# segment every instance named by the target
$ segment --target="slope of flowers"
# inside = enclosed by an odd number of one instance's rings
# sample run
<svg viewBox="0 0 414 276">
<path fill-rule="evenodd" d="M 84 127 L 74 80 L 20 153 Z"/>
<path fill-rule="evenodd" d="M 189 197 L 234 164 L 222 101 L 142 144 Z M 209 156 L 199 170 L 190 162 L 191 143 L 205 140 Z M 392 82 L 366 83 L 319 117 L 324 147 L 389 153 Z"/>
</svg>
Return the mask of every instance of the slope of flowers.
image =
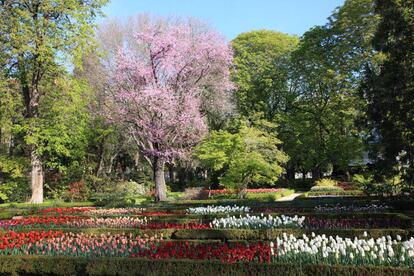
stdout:
<svg viewBox="0 0 414 276">
<path fill-rule="evenodd" d="M 245 206 L 236 206 L 238 205 L 230 206 L 209 206 L 203 207 L 186 208 L 186 213 L 191 214 L 204 215 L 222 213 L 248 213 L 250 210 L 250 208 Z"/>
<path fill-rule="evenodd" d="M 145 225 L 147 225 L 148 221 L 147 217 L 142 218 L 126 217 L 106 218 L 89 218 L 70 221 L 66 222 L 64 226 L 70 227 L 83 228 L 93 228 L 97 227 L 110 228 L 139 228 Z"/>
<path fill-rule="evenodd" d="M 72 233 L 67 233 L 59 231 L 39 231 L 41 232 L 34 231 L 27 233 L 18 233 L 11 231 L 0 235 L 0 254 L 49 255 L 53 256 L 57 255 L 90 257 L 109 256 L 128 257 L 134 254 L 138 254 L 148 248 L 155 248 L 156 243 L 160 241 L 157 237 L 146 238 L 142 238 L 138 236 L 121 234 L 113 234 L 109 233 L 97 235 L 96 234 Z"/>
<path fill-rule="evenodd" d="M 0 228 L 11 229 L 30 228 L 34 226 L 39 227 L 47 227 L 52 228 L 60 226 L 75 221 L 84 219 L 83 217 L 73 216 L 57 216 L 55 217 L 31 217 L 15 219 L 4 220 L 0 220 Z"/>
<path fill-rule="evenodd" d="M 306 217 L 305 224 L 307 228 L 315 229 L 319 228 L 320 229 L 339 229 L 362 228 L 394 228 L 402 224 L 400 218 L 392 218 L 388 217 L 380 218 L 324 218 Z"/>
<path fill-rule="evenodd" d="M 261 243 L 255 244 L 237 244 L 231 245 L 224 243 L 189 244 L 188 242 L 164 242 L 162 237 L 141 238 L 132 234 L 127 235 L 123 234 L 112 234 L 108 233 L 99 235 L 78 233 L 65 233 L 58 231 L 18 233 L 10 231 L 0 235 L 0 255 L 42 255 L 55 256 L 59 255 L 68 256 L 97 257 L 109 256 L 112 257 L 137 257 L 153 259 L 187 259 L 210 260 L 218 260 L 227 263 L 232 263 L 240 261 L 270 262 L 270 245 Z"/>
<path fill-rule="evenodd" d="M 62 214 L 60 215 L 67 214 L 75 214 L 88 212 L 96 210 L 96 207 L 49 207 L 51 208 L 40 209 L 38 213 L 43 214 Z"/>
<path fill-rule="evenodd" d="M 252 215 L 251 217 L 248 213 L 246 216 L 241 216 L 237 217 L 233 216 L 224 218 L 215 219 L 209 224 L 213 228 L 220 228 L 227 229 L 225 228 L 238 229 L 268 229 L 286 227 L 302 227 L 304 222 L 305 218 L 304 216 L 300 217 L 296 216 L 292 217 L 283 215 L 274 217 L 271 215 L 265 216 L 262 214 L 259 216 Z"/>
<path fill-rule="evenodd" d="M 0 233 L 0 255 L 34 255 L 57 256 L 108 257 L 135 257 L 151 259 L 177 259 L 216 260 L 224 263 L 247 262 L 269 263 L 274 262 L 291 263 L 299 265 L 308 264 L 321 264 L 368 265 L 404 267 L 414 267 L 414 238 L 404 241 L 399 237 L 393 239 L 388 236 L 376 239 L 370 238 L 365 233 L 365 238 L 361 239 L 355 238 L 353 239 L 321 235 L 303 236 L 298 238 L 291 235 L 284 234 L 273 242 L 267 243 L 241 243 L 231 244 L 218 242 L 202 243 L 197 243 L 166 241 L 162 237 L 142 237 L 132 234 L 115 234 L 111 233 L 97 234 L 74 233 L 49 230 L 51 231 L 41 231 L 19 232 L 9 231 Z"/>
<path fill-rule="evenodd" d="M 86 214 L 91 215 L 97 216 L 110 215 L 125 215 L 130 214 L 132 215 L 141 214 L 147 209 L 145 208 L 111 208 L 109 209 L 93 209 L 86 212 Z"/>
<path fill-rule="evenodd" d="M 291 262 L 297 264 L 315 264 L 326 263 L 330 264 L 375 265 L 406 266 L 414 267 L 414 237 L 407 241 L 401 242 L 399 235 L 395 241 L 389 236 L 376 239 L 361 239 L 355 238 L 353 239 L 320 235 L 317 236 L 313 234 L 309 237 L 305 235 L 301 238 L 297 238 L 292 235 L 288 236 L 285 232 L 283 236 L 270 244 L 273 260 L 281 262 Z"/>
</svg>

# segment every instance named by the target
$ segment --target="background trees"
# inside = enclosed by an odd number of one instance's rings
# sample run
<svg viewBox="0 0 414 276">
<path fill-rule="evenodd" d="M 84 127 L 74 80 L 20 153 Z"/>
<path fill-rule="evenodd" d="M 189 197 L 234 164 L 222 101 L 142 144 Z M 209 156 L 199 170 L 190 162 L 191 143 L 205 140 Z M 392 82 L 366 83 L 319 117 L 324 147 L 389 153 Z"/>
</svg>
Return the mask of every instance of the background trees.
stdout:
<svg viewBox="0 0 414 276">
<path fill-rule="evenodd" d="M 413 65 L 414 59 L 414 7 L 412 1 L 387 1 L 377 0 L 375 9 L 376 13 L 381 16 L 381 21 L 375 33 L 373 44 L 376 50 L 381 52 L 385 55 L 385 59 L 379 68 L 369 67 L 364 84 L 362 88 L 363 95 L 367 102 L 367 123 L 371 131 L 372 138 L 376 144 L 372 156 L 377 159 L 381 174 L 403 173 L 407 181 L 412 184 L 414 180 L 414 171 L 413 167 L 414 159 L 414 69 Z"/>
<path fill-rule="evenodd" d="M 91 1 L 0 1 L 1 60 L 3 81 L 16 83 L 22 94 L 24 119 L 21 123 L 25 145 L 30 156 L 32 196 L 30 202 L 39 203 L 43 201 L 43 188 L 45 151 L 40 144 L 40 140 L 58 138 L 55 136 L 49 136 L 44 133 L 46 125 L 42 125 L 42 121 L 51 115 L 47 113 L 48 108 L 43 106 L 47 97 L 54 93 L 53 85 L 64 73 L 63 62 L 77 62 L 84 51 L 90 47 L 93 40 L 93 22 L 105 0 Z M 57 131 L 51 126 L 49 134 Z M 63 148 L 56 148 L 57 152 Z M 52 142 L 47 147 L 52 147 Z"/>
<path fill-rule="evenodd" d="M 165 200 L 165 177 L 173 189 L 183 189 L 194 183 L 217 187 L 270 186 L 282 178 L 293 179 L 311 172 L 314 179 L 329 175 L 336 178 L 349 179 L 349 164 L 361 165 L 362 152 L 371 150 L 371 162 L 375 162 L 377 179 L 390 179 L 398 171 L 412 184 L 413 142 L 412 94 L 413 26 L 411 1 L 348 0 L 331 14 L 326 25 L 313 27 L 300 38 L 269 30 L 258 30 L 241 34 L 228 45 L 211 27 L 194 19 L 158 18 L 145 15 L 103 21 L 95 31 L 93 23 L 106 1 L 56 1 L 0 1 L 0 199 L 25 200 L 30 192 L 26 183 L 29 177 L 33 188 L 31 202 L 42 202 L 43 179 L 47 183 L 46 194 L 50 196 L 71 183 L 82 183 L 96 192 L 104 184 L 111 187 L 135 181 L 150 189 L 157 183 L 157 200 Z"/>
<path fill-rule="evenodd" d="M 287 109 L 291 99 L 289 94 L 291 86 L 288 80 L 288 62 L 290 53 L 296 48 L 299 38 L 282 33 L 266 30 L 260 30 L 240 34 L 232 42 L 232 46 L 234 50 L 234 69 L 232 77 L 237 87 L 235 94 L 238 111 L 245 116 L 251 116 L 258 112 L 262 112 L 267 120 L 272 120 Z"/>
</svg>

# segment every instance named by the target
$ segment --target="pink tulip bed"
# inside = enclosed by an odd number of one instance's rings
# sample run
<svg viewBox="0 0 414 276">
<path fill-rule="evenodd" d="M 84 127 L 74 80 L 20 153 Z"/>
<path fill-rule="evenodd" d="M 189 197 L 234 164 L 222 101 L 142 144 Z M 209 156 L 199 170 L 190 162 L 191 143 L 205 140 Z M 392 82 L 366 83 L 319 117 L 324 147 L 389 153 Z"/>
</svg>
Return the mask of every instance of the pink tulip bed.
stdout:
<svg viewBox="0 0 414 276">
<path fill-rule="evenodd" d="M 59 267 L 67 269 L 83 269 L 81 274 L 91 269 L 91 262 L 109 262 L 113 264 L 103 273 L 115 274 L 129 266 L 118 266 L 118 262 L 130 261 L 137 267 L 163 271 L 170 270 L 180 274 L 195 270 L 208 276 L 207 268 L 217 272 L 219 268 L 212 268 L 216 263 L 242 274 L 251 274 L 262 269 L 264 274 L 269 274 L 268 268 L 290 274 L 298 274 L 297 267 L 288 265 L 297 262 L 304 264 L 315 265 L 313 258 L 320 258 L 322 263 L 328 265 L 331 272 L 340 268 L 335 265 L 351 265 L 367 269 L 365 264 L 369 264 L 380 271 L 389 269 L 393 271 L 401 266 L 403 272 L 412 272 L 414 265 L 414 238 L 413 241 L 413 254 L 405 253 L 389 262 L 375 261 L 373 256 L 366 260 L 358 254 L 358 261 L 350 258 L 324 258 L 325 253 L 311 257 L 298 239 L 306 239 L 302 242 L 309 243 L 315 232 L 322 240 L 337 237 L 354 241 L 358 238 L 377 242 L 389 239 L 399 239 L 389 244 L 399 251 L 399 243 L 408 242 L 406 247 L 410 248 L 410 240 L 413 233 L 410 219 L 394 212 L 389 208 L 363 205 L 359 206 L 334 206 L 296 207 L 258 204 L 249 207 L 232 205 L 226 206 L 170 206 L 166 208 L 154 206 L 125 208 L 75 207 L 54 207 L 28 211 L 22 215 L 7 219 L 0 220 L 0 275 L 3 271 L 1 267 L 21 267 L 22 263 L 41 262 L 43 267 L 50 267 L 46 264 L 50 259 L 64 262 Z M 297 246 L 302 255 L 293 256 L 290 247 L 285 247 L 284 240 L 288 243 Z M 119 268 L 117 272 L 109 273 L 114 266 Z M 130 269 L 123 274 L 134 273 Z M 380 215 L 375 208 L 383 210 Z M 314 250 L 311 243 L 308 251 Z M 51 260 L 50 269 L 55 269 Z M 54 274 L 49 271 L 42 271 L 46 274 Z M 156 262 L 160 267 L 152 267 Z M 314 245 L 319 246 L 316 239 Z M 29 274 L 35 272 L 25 271 Z"/>
</svg>

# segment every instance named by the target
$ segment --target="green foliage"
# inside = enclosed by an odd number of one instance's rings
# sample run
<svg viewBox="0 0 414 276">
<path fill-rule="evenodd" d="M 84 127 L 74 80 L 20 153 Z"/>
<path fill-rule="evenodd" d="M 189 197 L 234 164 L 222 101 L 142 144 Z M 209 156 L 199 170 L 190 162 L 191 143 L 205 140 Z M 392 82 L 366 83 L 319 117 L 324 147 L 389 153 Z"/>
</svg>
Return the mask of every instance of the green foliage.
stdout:
<svg viewBox="0 0 414 276">
<path fill-rule="evenodd" d="M 339 192 L 344 190 L 340 187 L 336 186 L 315 186 L 311 188 L 312 193 L 313 192 L 328 192 L 326 193 L 333 192 Z"/>
<path fill-rule="evenodd" d="M 204 229 L 200 230 L 186 229 L 180 229 L 175 232 L 174 237 L 181 240 L 185 239 L 189 240 L 196 239 L 201 239 L 239 240 L 274 240 L 281 236 L 284 233 L 296 236 L 301 236 L 305 234 L 309 236 L 314 232 L 316 235 L 321 234 L 344 237 L 352 238 L 356 237 L 363 238 L 364 232 L 369 232 L 369 237 L 378 238 L 389 235 L 393 237 L 400 235 L 403 237 L 409 237 L 410 233 L 410 229 L 370 229 L 367 231 L 367 229 L 308 229 L 289 228 L 285 229 L 258 230 L 242 229 Z"/>
<path fill-rule="evenodd" d="M 104 205 L 110 207 L 122 207 L 134 205 L 137 197 L 145 195 L 148 191 L 148 188 L 136 182 L 130 181 L 125 181 L 117 182 L 109 180 L 104 180 L 98 187 L 95 191 L 96 192 L 91 195 L 91 199 L 95 201 L 98 205 L 102 206 Z"/>
<path fill-rule="evenodd" d="M 337 181 L 332 179 L 326 178 L 325 178 L 315 181 L 315 185 L 321 187 L 330 187 L 335 186 L 337 185 Z"/>
<path fill-rule="evenodd" d="M 272 120 L 276 114 L 286 108 L 288 101 L 289 88 L 287 83 L 288 71 L 287 72 L 289 54 L 295 49 L 298 43 L 298 38 L 287 34 L 266 30 L 259 30 L 240 34 L 231 42 L 234 50 L 234 65 L 235 69 L 232 75 L 234 81 L 237 87 L 236 96 L 238 108 L 243 115 L 250 116 L 257 112 L 262 112 L 267 120 Z"/>
<path fill-rule="evenodd" d="M 0 256 L 0 273 L 18 275 L 22 274 L 39 275 L 154 275 L 254 275 L 310 275 L 354 275 L 359 276 L 366 275 L 385 276 L 391 275 L 408 276 L 414 273 L 412 268 L 383 267 L 377 266 L 354 266 L 332 265 L 321 264 L 315 265 L 300 265 L 288 263 L 237 263 L 229 264 L 218 262 L 191 260 L 149 260 L 134 258 L 104 258 L 88 259 L 80 257 L 64 257 L 56 256 L 52 257 L 42 256 Z"/>
<path fill-rule="evenodd" d="M 363 145 L 361 129 L 357 127 L 356 121 L 361 115 L 361 107 L 365 103 L 359 98 L 357 88 L 366 64 L 372 62 L 376 55 L 370 44 L 370 39 L 378 21 L 377 17 L 373 13 L 372 0 L 348 0 L 332 14 L 327 25 L 314 27 L 303 35 L 297 49 L 291 54 L 290 65 L 290 76 L 295 100 L 285 114 L 278 118 L 280 138 L 284 143 L 286 152 L 291 158 L 288 165 L 291 169 L 302 172 L 312 171 L 314 178 L 318 178 L 332 166 L 335 174 L 344 173 L 351 161 L 358 163 L 362 155 Z"/>
<path fill-rule="evenodd" d="M 56 80 L 53 85 L 54 93 L 49 93 L 44 96 L 40 103 L 39 109 L 42 116 L 38 119 L 35 124 L 25 126 L 28 131 L 25 138 L 28 145 L 36 145 L 37 153 L 44 158 L 48 167 L 64 171 L 70 166 L 80 163 L 85 156 L 85 152 L 87 143 L 87 125 L 88 121 L 87 96 L 88 87 L 75 79 L 69 77 Z M 51 90 L 53 87 L 45 87 L 46 90 Z"/>
<path fill-rule="evenodd" d="M 223 130 L 217 131 L 212 131 L 204 141 L 199 145 L 195 148 L 194 155 L 200 161 L 202 165 L 215 171 L 221 170 L 227 165 L 228 165 L 233 156 L 238 152 L 242 150 L 243 142 L 240 136 L 232 134 L 228 132 Z"/>
<path fill-rule="evenodd" d="M 354 175 L 353 179 L 359 186 L 360 184 L 361 189 L 365 194 L 373 196 L 376 195 L 381 196 L 385 196 L 398 195 L 403 191 L 405 183 L 404 183 L 401 175 L 396 175 L 389 177 L 383 178 L 384 181 L 376 182 L 372 175 L 365 176 L 356 174 L 358 175 Z"/>
<path fill-rule="evenodd" d="M 30 193 L 30 188 L 26 182 L 26 175 L 27 160 L 24 158 L 12 158 L 0 156 L 0 199 L 7 202 L 20 202 L 25 201 L 28 197 Z"/>
<path fill-rule="evenodd" d="M 414 69 L 413 65 L 414 55 L 414 8 L 410 0 L 376 0 L 375 13 L 382 18 L 373 40 L 373 47 L 384 55 L 384 59 L 379 68 L 372 66 L 368 68 L 365 81 L 361 89 L 361 93 L 367 103 L 366 113 L 367 117 L 367 124 L 371 131 L 371 140 L 373 145 L 371 149 L 373 157 L 377 157 L 377 174 L 389 176 L 401 172 L 410 184 L 414 184 L 414 116 L 411 112 L 414 108 Z"/>
<path fill-rule="evenodd" d="M 195 155 L 205 167 L 215 170 L 226 168 L 224 175 L 220 181 L 226 188 L 236 189 L 240 192 L 249 186 L 257 184 L 264 184 L 273 185 L 276 181 L 278 177 L 283 171 L 282 165 L 287 162 L 288 158 L 285 153 L 278 148 L 281 143 L 274 133 L 275 125 L 263 120 L 256 120 L 252 126 L 242 120 L 238 133 L 234 134 L 222 131 L 218 132 L 214 132 L 196 148 Z"/>
</svg>

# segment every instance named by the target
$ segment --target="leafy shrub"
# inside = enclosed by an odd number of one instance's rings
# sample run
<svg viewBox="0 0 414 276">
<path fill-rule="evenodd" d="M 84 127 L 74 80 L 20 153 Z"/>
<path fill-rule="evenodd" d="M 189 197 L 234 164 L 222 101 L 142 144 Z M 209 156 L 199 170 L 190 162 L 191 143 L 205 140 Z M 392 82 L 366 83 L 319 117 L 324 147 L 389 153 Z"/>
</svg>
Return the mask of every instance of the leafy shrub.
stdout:
<svg viewBox="0 0 414 276">
<path fill-rule="evenodd" d="M 124 182 L 113 183 L 109 186 L 107 183 L 99 185 L 99 191 L 93 194 L 90 199 L 95 200 L 98 205 L 112 207 L 125 207 L 130 206 L 135 204 L 135 199 L 136 197 L 145 195 L 148 191 L 146 187 L 135 182 L 131 181 L 122 181 Z"/>
<path fill-rule="evenodd" d="M 344 190 L 340 187 L 336 186 L 315 186 L 311 188 L 311 191 L 320 192 L 335 192 L 342 191 Z"/>
<path fill-rule="evenodd" d="M 334 180 L 328 178 L 325 178 L 315 181 L 315 185 L 321 187 L 329 187 L 336 186 L 338 181 Z"/>
<path fill-rule="evenodd" d="M 342 190 L 320 191 L 312 191 L 312 190 L 306 193 L 305 192 L 305 196 L 311 197 L 313 196 L 317 197 L 318 196 L 363 196 L 364 194 L 362 191 L 358 190 Z"/>
<path fill-rule="evenodd" d="M 84 181 L 80 181 L 78 182 L 74 182 L 69 184 L 65 194 L 67 199 L 72 202 L 77 201 L 86 201 L 88 197 L 89 193 L 89 190 Z"/>
<path fill-rule="evenodd" d="M 80 257 L 44 256 L 0 256 L 0 273 L 7 275 L 118 275 L 373 275 L 377 276 L 394 275 L 404 276 L 413 275 L 414 269 L 385 266 L 366 266 L 360 265 L 356 266 L 344 265 L 308 264 L 297 265 L 296 263 L 279 262 L 270 264 L 253 262 L 247 263 L 234 263 L 230 264 L 213 261 L 183 260 L 152 260 L 136 258 L 99 258 L 89 259 Z"/>
<path fill-rule="evenodd" d="M 30 185 L 28 185 L 25 170 L 28 166 L 26 158 L 17 158 L 11 159 L 6 157 L 0 156 L 0 200 L 7 202 L 23 202 L 27 200 L 30 195 Z"/>
<path fill-rule="evenodd" d="M 365 194 L 373 196 L 374 195 L 382 196 L 397 195 L 403 191 L 404 187 L 404 183 L 402 180 L 401 175 L 397 175 L 393 177 L 389 178 L 385 178 L 381 183 L 375 183 L 373 176 L 368 176 L 358 175 L 358 174 L 353 177 L 354 181 L 361 187 Z"/>
<path fill-rule="evenodd" d="M 27 200 L 30 196 L 31 191 L 30 186 L 26 181 L 11 181 L 4 183 L 0 183 L 0 199 L 1 199 L 5 202 L 26 202 Z"/>
<path fill-rule="evenodd" d="M 67 198 L 67 194 L 68 186 L 66 185 L 56 185 L 52 186 L 46 183 L 44 186 L 47 189 L 48 197 L 56 201 L 65 201 Z"/>
</svg>

